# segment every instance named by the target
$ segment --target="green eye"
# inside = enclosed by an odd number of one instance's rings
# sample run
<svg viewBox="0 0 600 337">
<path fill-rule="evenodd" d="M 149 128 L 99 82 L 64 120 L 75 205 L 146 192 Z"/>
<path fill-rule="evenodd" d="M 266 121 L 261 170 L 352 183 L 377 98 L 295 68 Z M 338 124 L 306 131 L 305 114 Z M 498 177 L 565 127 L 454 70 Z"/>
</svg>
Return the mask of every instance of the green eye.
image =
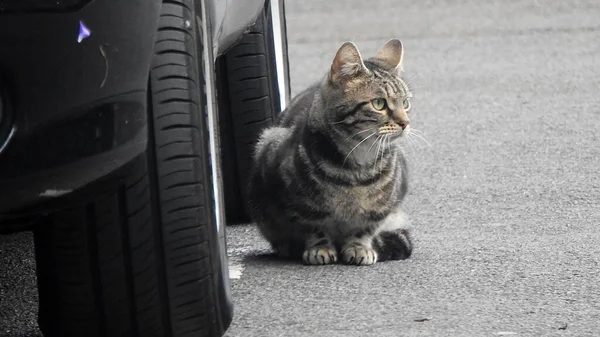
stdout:
<svg viewBox="0 0 600 337">
<path fill-rule="evenodd" d="M 371 101 L 371 102 L 374 108 L 375 109 L 379 111 L 385 109 L 387 104 L 385 99 L 383 98 L 376 98 Z"/>
<path fill-rule="evenodd" d="M 411 106 L 409 101 L 408 99 L 404 99 L 402 102 L 402 106 L 404 110 L 408 111 L 409 110 Z"/>
</svg>

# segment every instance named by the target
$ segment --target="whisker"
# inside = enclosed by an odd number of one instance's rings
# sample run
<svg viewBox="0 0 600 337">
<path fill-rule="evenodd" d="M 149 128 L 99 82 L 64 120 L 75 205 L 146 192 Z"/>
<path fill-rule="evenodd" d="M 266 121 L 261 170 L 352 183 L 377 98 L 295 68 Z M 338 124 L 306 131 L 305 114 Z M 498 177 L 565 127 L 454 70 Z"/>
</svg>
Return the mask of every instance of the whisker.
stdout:
<svg viewBox="0 0 600 337">
<path fill-rule="evenodd" d="M 410 130 L 410 131 L 423 135 L 425 135 L 425 133 L 420 130 L 419 130 L 415 128 L 411 127 Z"/>
<path fill-rule="evenodd" d="M 418 76 L 420 75 L 416 74 L 409 79 L 405 81 L 405 83 L 408 87 L 414 79 L 418 78 Z"/>
<path fill-rule="evenodd" d="M 429 148 L 432 148 L 433 147 L 429 141 L 422 136 L 418 134 L 415 134 L 415 136 L 425 142 Z"/>
<path fill-rule="evenodd" d="M 424 135 L 424 133 L 420 130 L 416 129 L 412 127 L 411 126 L 410 131 Z"/>
<path fill-rule="evenodd" d="M 406 137 L 408 147 L 410 148 L 412 155 L 416 160 L 416 155 L 413 146 L 413 142 L 410 136 L 410 133 L 408 133 Z"/>
<path fill-rule="evenodd" d="M 374 163 L 373 170 L 375 170 L 377 165 L 377 161 L 379 157 L 379 151 L 381 147 L 383 136 L 382 137 L 377 139 L 379 139 L 379 145 L 378 145 L 376 154 Z"/>
<path fill-rule="evenodd" d="M 391 155 L 392 153 L 393 155 L 392 151 L 395 150 L 392 138 L 394 138 L 390 136 L 388 139 L 388 147 Z"/>
<path fill-rule="evenodd" d="M 352 152 L 359 146 L 364 142 L 376 134 L 377 133 L 372 133 L 372 134 L 368 136 L 364 139 L 361 141 L 351 149 L 345 158 L 343 162 L 342 168 L 343 166 L 344 168 L 345 163 L 349 157 Z"/>
<path fill-rule="evenodd" d="M 389 134 L 386 134 L 383 140 L 384 148 L 382 152 L 381 158 L 380 161 L 380 175 L 383 170 L 384 166 L 384 163 L 385 151 L 388 150 L 388 145 L 387 141 L 389 140 L 390 136 Z"/>
<path fill-rule="evenodd" d="M 371 128 L 367 129 L 360 131 L 353 135 L 348 137 L 344 140 L 348 140 L 360 134 L 368 131 L 372 131 L 373 129 L 374 128 Z"/>
<path fill-rule="evenodd" d="M 385 154 L 385 142 L 387 135 L 388 134 L 384 134 L 381 140 L 381 146 L 382 150 L 380 155 L 378 159 L 379 159 L 379 170 L 381 173 L 382 159 L 384 158 Z"/>
<path fill-rule="evenodd" d="M 379 172 L 381 172 L 382 162 L 383 157 L 384 159 L 385 149 L 385 139 L 387 135 L 384 134 L 384 135 L 381 140 L 380 139 L 382 149 L 381 153 L 378 157 L 377 159 L 379 159 Z"/>
<path fill-rule="evenodd" d="M 412 134 L 416 137 L 423 141 L 431 148 L 432 148 L 432 146 L 430 142 L 425 138 L 424 134 L 420 131 L 415 129 L 411 129 L 408 135 Z"/>
<path fill-rule="evenodd" d="M 366 155 L 368 155 L 374 146 L 382 136 L 383 135 L 379 135 L 376 139 L 372 144 L 371 146 L 366 153 Z"/>
</svg>

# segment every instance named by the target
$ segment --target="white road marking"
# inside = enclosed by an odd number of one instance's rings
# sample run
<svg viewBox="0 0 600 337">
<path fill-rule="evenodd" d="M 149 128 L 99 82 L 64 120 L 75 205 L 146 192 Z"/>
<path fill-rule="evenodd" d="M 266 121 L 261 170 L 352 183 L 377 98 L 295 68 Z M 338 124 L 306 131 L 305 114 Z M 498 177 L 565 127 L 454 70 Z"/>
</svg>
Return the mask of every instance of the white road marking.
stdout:
<svg viewBox="0 0 600 337">
<path fill-rule="evenodd" d="M 232 279 L 240 279 L 242 275 L 245 268 L 243 261 L 243 255 L 233 253 L 235 251 L 230 249 L 228 253 L 229 267 L 229 278 Z"/>
<path fill-rule="evenodd" d="M 242 275 L 244 268 L 244 266 L 240 264 L 230 264 L 229 269 L 229 275 L 230 279 L 240 279 Z"/>
</svg>

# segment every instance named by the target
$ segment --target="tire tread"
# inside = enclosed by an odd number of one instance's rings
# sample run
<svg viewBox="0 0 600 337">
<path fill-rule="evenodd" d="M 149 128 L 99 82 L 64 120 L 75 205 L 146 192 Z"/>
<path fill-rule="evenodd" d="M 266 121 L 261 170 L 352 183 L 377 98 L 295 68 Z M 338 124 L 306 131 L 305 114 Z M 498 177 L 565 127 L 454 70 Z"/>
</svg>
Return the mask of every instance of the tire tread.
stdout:
<svg viewBox="0 0 600 337">
<path fill-rule="evenodd" d="M 225 183 L 225 198 L 228 222 L 247 222 L 249 218 L 245 210 L 246 200 L 247 173 L 251 163 L 255 144 L 262 130 L 274 123 L 276 117 L 280 111 L 279 92 L 277 86 L 275 64 L 271 61 L 273 57 L 272 46 L 272 34 L 269 30 L 270 5 L 267 5 L 263 13 L 254 25 L 249 28 L 247 32 L 220 60 L 222 77 L 221 91 L 227 93 L 220 107 L 222 123 L 221 128 L 221 142 L 225 152 L 236 154 L 223 160 L 223 170 L 229 178 Z"/>
</svg>

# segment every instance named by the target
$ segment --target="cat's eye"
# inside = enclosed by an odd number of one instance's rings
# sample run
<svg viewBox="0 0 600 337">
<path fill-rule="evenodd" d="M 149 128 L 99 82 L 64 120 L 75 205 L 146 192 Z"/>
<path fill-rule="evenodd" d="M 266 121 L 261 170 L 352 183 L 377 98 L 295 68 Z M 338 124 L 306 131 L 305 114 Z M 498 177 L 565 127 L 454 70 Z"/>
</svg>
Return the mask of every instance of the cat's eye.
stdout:
<svg viewBox="0 0 600 337">
<path fill-rule="evenodd" d="M 376 98 L 371 101 L 372 106 L 377 110 L 380 111 L 386 108 L 387 104 L 386 100 L 383 98 Z"/>
<path fill-rule="evenodd" d="M 404 99 L 402 102 L 402 106 L 404 110 L 408 111 L 410 108 L 411 107 L 410 102 L 408 99 Z"/>
</svg>

